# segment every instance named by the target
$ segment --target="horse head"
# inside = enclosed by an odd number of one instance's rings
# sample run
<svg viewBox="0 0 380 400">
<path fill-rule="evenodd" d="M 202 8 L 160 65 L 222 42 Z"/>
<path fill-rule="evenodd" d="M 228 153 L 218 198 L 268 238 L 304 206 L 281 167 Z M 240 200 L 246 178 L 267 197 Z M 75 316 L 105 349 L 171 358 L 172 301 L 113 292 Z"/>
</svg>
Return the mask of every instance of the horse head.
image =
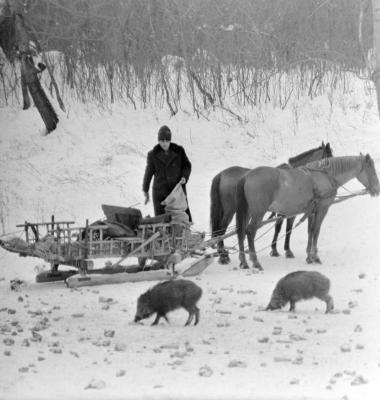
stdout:
<svg viewBox="0 0 380 400">
<path fill-rule="evenodd" d="M 333 157 L 333 152 L 329 142 L 328 141 L 325 145 L 323 141 L 322 140 L 321 148 L 323 151 L 322 159 L 326 158 Z"/>
<path fill-rule="evenodd" d="M 325 144 L 322 140 L 321 146 L 311 149 L 291 158 L 289 158 L 288 162 L 290 166 L 294 168 L 299 167 L 311 162 L 316 161 L 327 158 L 332 157 L 333 155 L 330 143 Z"/>
<path fill-rule="evenodd" d="M 371 196 L 378 196 L 380 193 L 380 186 L 373 159 L 367 153 L 365 156 L 361 154 L 362 164 L 362 168 L 357 178 L 369 192 Z"/>
</svg>

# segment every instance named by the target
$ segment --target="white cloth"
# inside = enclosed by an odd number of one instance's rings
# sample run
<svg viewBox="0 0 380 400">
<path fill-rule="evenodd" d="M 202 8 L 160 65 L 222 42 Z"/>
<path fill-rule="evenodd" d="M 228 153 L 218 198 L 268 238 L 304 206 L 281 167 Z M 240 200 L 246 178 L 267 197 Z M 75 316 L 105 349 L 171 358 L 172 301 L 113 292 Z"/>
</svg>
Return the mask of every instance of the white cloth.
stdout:
<svg viewBox="0 0 380 400">
<path fill-rule="evenodd" d="M 169 195 L 163 200 L 161 204 L 165 206 L 165 212 L 172 215 L 172 222 L 179 222 L 177 223 L 184 222 L 189 223 L 189 215 L 185 212 L 188 207 L 187 199 L 182 187 L 182 186 L 179 182 Z"/>
</svg>

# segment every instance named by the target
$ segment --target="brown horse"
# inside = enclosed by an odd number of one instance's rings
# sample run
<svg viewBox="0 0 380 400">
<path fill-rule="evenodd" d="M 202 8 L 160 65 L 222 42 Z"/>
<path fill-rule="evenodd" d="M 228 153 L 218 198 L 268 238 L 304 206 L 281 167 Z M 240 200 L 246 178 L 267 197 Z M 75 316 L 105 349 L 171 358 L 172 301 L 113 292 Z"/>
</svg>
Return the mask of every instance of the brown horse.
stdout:
<svg viewBox="0 0 380 400">
<path fill-rule="evenodd" d="M 247 234 L 249 246 L 249 254 L 255 269 L 262 270 L 256 254 L 254 243 L 256 232 L 261 225 L 264 215 L 268 210 L 288 217 L 303 213 L 308 217 L 308 228 L 307 263 L 321 263 L 317 251 L 317 243 L 322 222 L 335 198 L 338 188 L 353 178 L 358 179 L 369 192 L 371 196 L 378 196 L 380 192 L 380 187 L 373 160 L 368 153 L 366 156 L 362 155 L 356 156 L 333 157 L 310 163 L 303 167 L 291 169 L 282 169 L 263 166 L 253 169 L 242 177 L 238 182 L 236 195 L 237 205 L 236 221 L 239 244 L 241 268 L 248 268 L 244 248 L 244 239 Z"/>
<path fill-rule="evenodd" d="M 210 219 L 212 237 L 220 236 L 225 234 L 227 228 L 231 222 L 236 211 L 236 189 L 237 183 L 250 169 L 237 166 L 233 166 L 222 171 L 215 176 L 212 180 L 210 198 L 211 196 Z M 306 151 L 288 160 L 288 164 L 282 164 L 277 168 L 283 168 L 298 167 L 310 162 L 333 156 L 332 155 L 332 150 L 329 143 L 325 144 L 322 142 L 321 146 Z M 290 237 L 295 217 L 287 218 L 286 237 L 284 246 L 286 257 L 293 258 L 294 256 L 290 248 Z M 276 245 L 278 236 L 281 229 L 283 220 L 279 219 L 275 225 L 275 233 L 272 242 L 271 256 L 279 256 Z M 223 241 L 218 242 L 219 263 L 226 264 L 230 262 L 228 251 L 224 247 Z M 271 217 L 275 216 L 272 213 Z"/>
</svg>

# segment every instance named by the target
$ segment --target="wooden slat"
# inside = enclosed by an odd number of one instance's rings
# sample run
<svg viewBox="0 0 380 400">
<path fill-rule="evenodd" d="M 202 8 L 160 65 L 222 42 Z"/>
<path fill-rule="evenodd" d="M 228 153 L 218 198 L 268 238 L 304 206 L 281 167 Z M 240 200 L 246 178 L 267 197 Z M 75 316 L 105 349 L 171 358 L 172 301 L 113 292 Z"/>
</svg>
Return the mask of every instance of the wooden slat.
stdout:
<svg viewBox="0 0 380 400">
<path fill-rule="evenodd" d="M 43 225 L 47 226 L 51 225 L 51 222 L 44 222 L 38 223 L 30 222 L 26 222 L 23 224 L 16 225 L 16 227 L 24 227 L 26 225 L 44 226 Z M 76 222 L 74 221 L 55 221 L 55 224 L 73 224 Z"/>
</svg>

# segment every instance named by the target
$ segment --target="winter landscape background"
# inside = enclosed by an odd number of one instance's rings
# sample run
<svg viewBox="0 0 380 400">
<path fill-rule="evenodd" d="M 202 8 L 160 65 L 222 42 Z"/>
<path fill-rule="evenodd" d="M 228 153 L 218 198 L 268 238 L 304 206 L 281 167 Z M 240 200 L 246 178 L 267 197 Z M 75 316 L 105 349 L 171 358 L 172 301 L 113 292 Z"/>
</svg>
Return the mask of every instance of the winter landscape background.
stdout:
<svg viewBox="0 0 380 400">
<path fill-rule="evenodd" d="M 273 230 L 258 241 L 257 246 L 264 271 L 261 275 L 239 269 L 236 253 L 227 267 L 215 262 L 194 280 L 203 290 L 200 325 L 183 328 L 187 313 L 181 309 L 169 315 L 171 323 L 150 327 L 151 319 L 139 324 L 133 323 L 137 297 L 155 282 L 144 282 L 69 289 L 62 283 L 36 284 L 35 273 L 48 266 L 39 259 L 25 258 L 0 250 L 1 355 L 0 368 L 0 392 L 2 398 L 260 398 L 354 399 L 376 398 L 380 388 L 380 328 L 378 239 L 380 235 L 380 200 L 361 196 L 332 206 L 323 224 L 319 244 L 322 265 L 305 264 L 306 224 L 302 224 L 293 234 L 291 243 L 296 259 L 271 258 L 268 250 Z M 43 124 L 35 107 L 23 112 L 18 105 L 0 107 L 0 127 L 1 234 L 21 235 L 14 225 L 28 221 L 48 221 L 53 213 L 56 219 L 73 220 L 79 225 L 102 218 L 101 204 L 139 207 L 145 215 L 152 214 L 152 203 L 144 206 L 141 186 L 147 151 L 155 144 L 158 127 L 166 123 L 172 129 L 174 142 L 184 146 L 194 167 L 188 185 L 188 195 L 194 221 L 193 229 L 209 233 L 209 190 L 212 177 L 227 166 L 238 165 L 252 167 L 278 164 L 325 141 L 330 143 L 336 156 L 370 153 L 378 167 L 380 162 L 379 123 L 374 92 L 370 84 L 352 77 L 349 91 L 335 91 L 333 99 L 323 96 L 293 100 L 284 110 L 271 104 L 250 108 L 233 108 L 243 118 L 240 122 L 228 112 L 217 109 L 198 119 L 184 109 L 171 119 L 167 111 L 157 108 L 134 110 L 120 103 L 105 108 L 67 100 L 67 113 L 60 112 L 58 129 L 46 136 Z M 336 312 L 324 315 L 324 303 L 314 300 L 299 303 L 295 314 L 289 314 L 287 309 L 275 312 L 263 312 L 276 282 L 289 271 L 316 269 L 330 278 Z M 24 282 L 19 291 L 10 290 L 10 279 L 19 279 Z M 361 188 L 358 182 L 352 181 L 345 188 L 351 192 Z M 231 247 L 237 243 L 234 237 L 227 242 Z"/>
</svg>

